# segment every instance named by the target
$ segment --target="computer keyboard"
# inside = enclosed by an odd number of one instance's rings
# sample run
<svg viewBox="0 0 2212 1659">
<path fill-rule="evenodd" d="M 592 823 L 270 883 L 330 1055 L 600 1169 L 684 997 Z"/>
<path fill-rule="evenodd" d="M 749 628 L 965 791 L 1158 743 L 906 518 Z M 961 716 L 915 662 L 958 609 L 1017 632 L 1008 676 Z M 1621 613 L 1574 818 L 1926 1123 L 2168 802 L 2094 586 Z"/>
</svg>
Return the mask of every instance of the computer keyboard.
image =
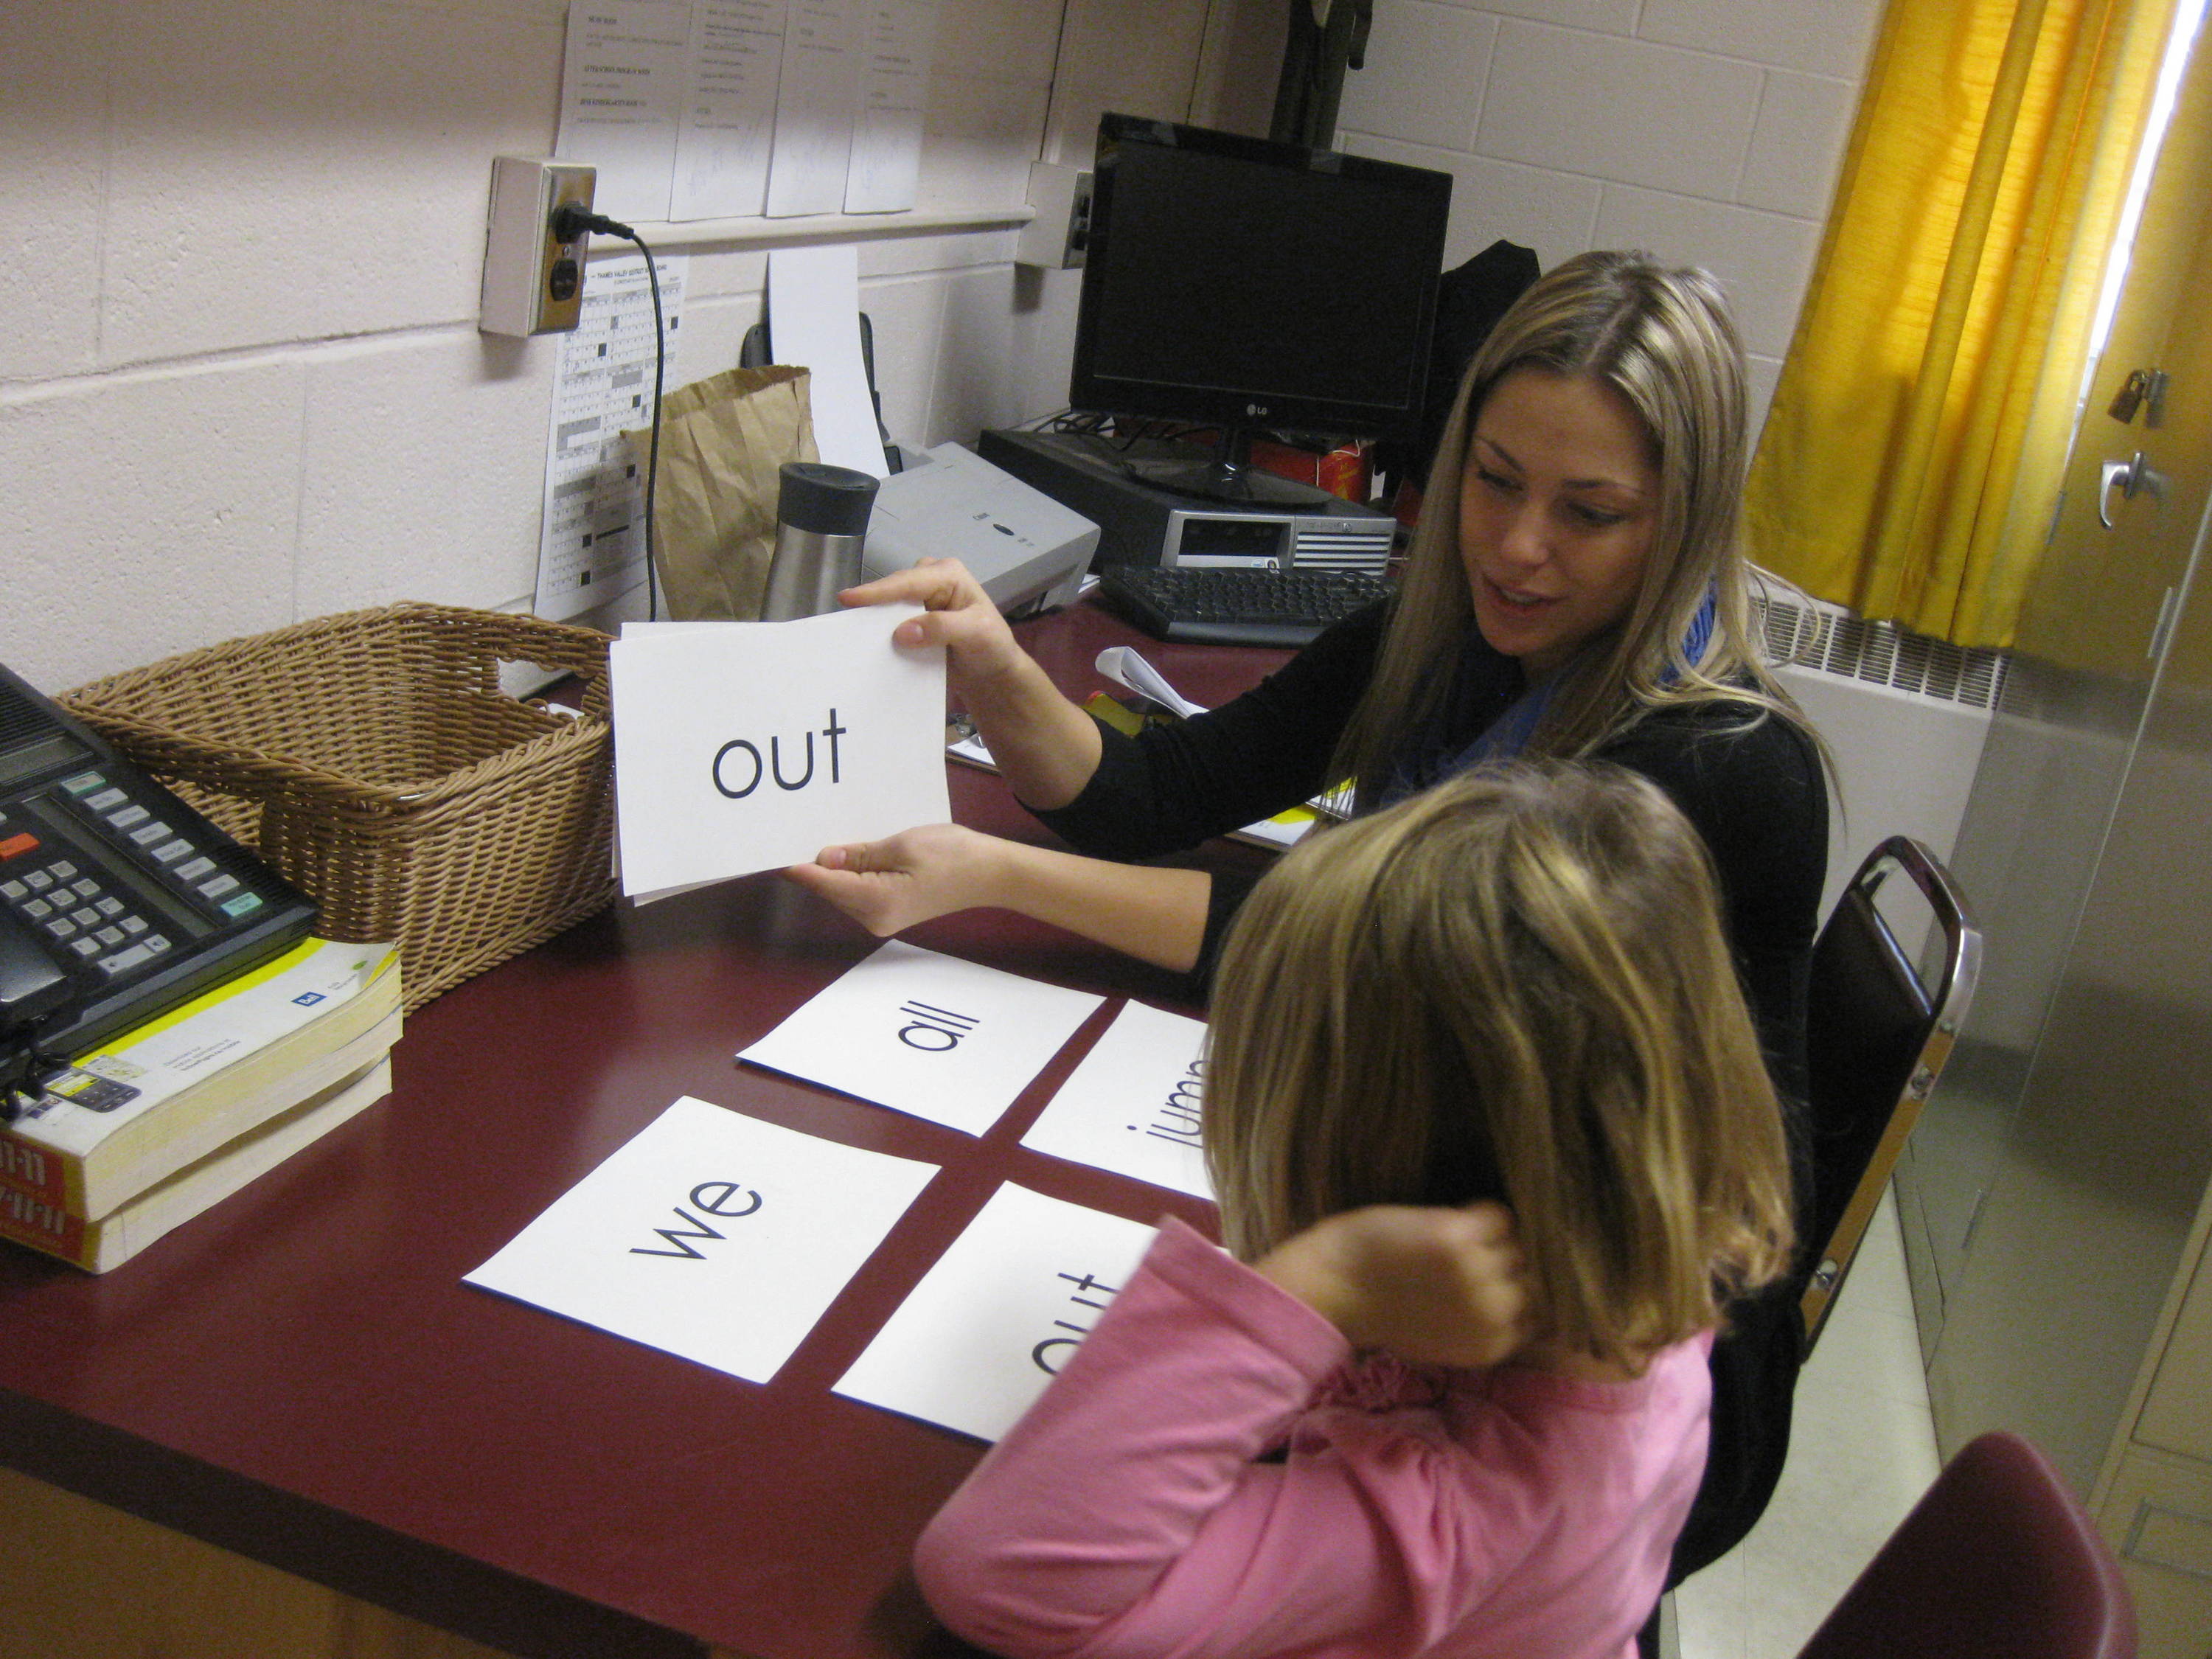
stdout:
<svg viewBox="0 0 2212 1659">
<path fill-rule="evenodd" d="M 1173 641 L 1295 647 L 1305 644 L 1328 625 L 1388 595 L 1391 586 L 1380 575 L 1360 572 L 1284 570 L 1273 568 L 1113 565 L 1102 574 L 1098 592 L 1101 600 L 1154 637 Z"/>
</svg>

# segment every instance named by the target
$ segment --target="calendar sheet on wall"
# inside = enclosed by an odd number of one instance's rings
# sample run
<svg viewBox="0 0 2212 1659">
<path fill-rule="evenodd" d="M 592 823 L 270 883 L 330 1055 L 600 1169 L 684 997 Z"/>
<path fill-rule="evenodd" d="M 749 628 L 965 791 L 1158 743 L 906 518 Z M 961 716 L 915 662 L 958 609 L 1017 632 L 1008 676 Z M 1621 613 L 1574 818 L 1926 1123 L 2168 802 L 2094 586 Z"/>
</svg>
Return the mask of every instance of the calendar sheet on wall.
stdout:
<svg viewBox="0 0 2212 1659">
<path fill-rule="evenodd" d="M 654 316 L 643 257 L 634 254 L 590 263 L 579 327 L 558 337 L 558 359 L 550 422 L 535 611 L 558 621 L 605 605 L 645 580 L 645 534 L 642 514 L 646 466 L 623 434 L 651 424 L 654 396 Z M 665 390 L 680 385 L 677 365 L 686 258 L 656 258 L 667 341 Z"/>
</svg>

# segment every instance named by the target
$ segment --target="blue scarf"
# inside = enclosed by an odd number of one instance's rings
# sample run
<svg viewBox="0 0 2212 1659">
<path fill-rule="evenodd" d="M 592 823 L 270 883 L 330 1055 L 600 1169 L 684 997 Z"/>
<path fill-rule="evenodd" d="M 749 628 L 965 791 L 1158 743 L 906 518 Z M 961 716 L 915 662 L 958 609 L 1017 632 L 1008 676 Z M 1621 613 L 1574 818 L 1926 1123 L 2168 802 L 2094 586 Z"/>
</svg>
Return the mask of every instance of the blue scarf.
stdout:
<svg viewBox="0 0 2212 1659">
<path fill-rule="evenodd" d="M 1375 805 L 1385 807 L 1444 780 L 1479 766 L 1510 761 L 1522 754 L 1542 720 L 1562 676 L 1555 674 L 1525 688 L 1503 711 L 1486 722 L 1472 742 L 1453 748 L 1446 734 L 1454 721 L 1458 699 L 1449 692 L 1405 750 Z M 1701 659 L 1717 623 L 1717 589 L 1710 586 L 1683 638 L 1682 658 L 1693 665 Z M 1495 655 L 1471 622 L 1459 659 L 1454 686 L 1466 686 L 1474 680 L 1484 658 Z M 1661 678 L 1663 685 L 1676 677 L 1671 665 Z"/>
</svg>

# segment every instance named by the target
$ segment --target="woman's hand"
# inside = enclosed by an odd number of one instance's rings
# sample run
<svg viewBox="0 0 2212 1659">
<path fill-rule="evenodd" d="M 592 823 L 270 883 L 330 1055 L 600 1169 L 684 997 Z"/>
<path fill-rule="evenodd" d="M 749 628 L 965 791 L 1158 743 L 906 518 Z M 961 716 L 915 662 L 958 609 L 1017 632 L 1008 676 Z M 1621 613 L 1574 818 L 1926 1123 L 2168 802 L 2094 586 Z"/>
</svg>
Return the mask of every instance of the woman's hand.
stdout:
<svg viewBox="0 0 2212 1659">
<path fill-rule="evenodd" d="M 902 623 L 893 634 L 894 643 L 905 647 L 941 645 L 946 649 L 948 678 L 952 690 L 964 701 L 985 696 L 1029 661 L 1000 612 L 981 586 L 957 559 L 923 559 L 914 567 L 841 592 L 837 597 L 847 607 L 899 602 L 923 605 L 927 614 Z"/>
<path fill-rule="evenodd" d="M 1060 693 L 1044 671 L 1022 649 L 1003 617 L 980 584 L 954 559 L 926 559 L 909 568 L 840 592 L 840 603 L 851 606 L 898 601 L 922 605 L 926 613 L 898 625 L 893 642 L 908 647 L 941 645 L 945 648 L 949 689 L 973 720 L 998 769 L 1020 799 L 1036 809 L 1064 807 L 1079 794 L 1100 763 L 1101 739 L 1094 720 Z"/>
<path fill-rule="evenodd" d="M 957 825 L 944 823 L 917 827 L 875 842 L 825 848 L 812 864 L 793 866 L 785 872 L 792 880 L 824 897 L 878 937 L 888 937 L 921 922 L 960 909 L 1002 902 L 997 890 L 1005 842 Z"/>
<path fill-rule="evenodd" d="M 1200 871 L 1122 865 L 994 837 L 948 823 L 911 829 L 879 842 L 824 848 L 814 863 L 787 868 L 786 876 L 827 899 L 880 938 L 956 910 L 981 906 L 1000 907 L 1074 933 L 1176 972 L 1188 972 L 1196 964 L 1209 908 L 1211 877 Z"/>
<path fill-rule="evenodd" d="M 1292 1237 L 1254 1265 L 1256 1270 L 1328 1317 L 1357 1348 L 1383 1348 L 1413 1362 L 1468 1366 L 1494 1365 L 1518 1351 L 1528 1339 L 1526 1271 L 1510 1212 L 1499 1204 L 1485 1202 L 1462 1208 L 1376 1206 L 1339 1213 Z"/>
</svg>

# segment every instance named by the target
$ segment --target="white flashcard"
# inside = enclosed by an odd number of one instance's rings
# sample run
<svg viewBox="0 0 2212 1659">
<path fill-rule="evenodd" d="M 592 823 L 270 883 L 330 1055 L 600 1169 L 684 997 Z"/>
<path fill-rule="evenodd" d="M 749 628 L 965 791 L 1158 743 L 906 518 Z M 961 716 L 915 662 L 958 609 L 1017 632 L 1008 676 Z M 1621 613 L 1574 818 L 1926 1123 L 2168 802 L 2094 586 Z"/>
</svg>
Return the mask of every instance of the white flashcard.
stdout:
<svg viewBox="0 0 2212 1659">
<path fill-rule="evenodd" d="M 895 647 L 889 636 L 918 606 L 880 605 L 777 623 L 724 623 L 622 637 L 610 649 L 615 732 L 617 824 L 623 890 L 635 898 L 811 860 L 825 846 L 872 840 L 951 817 L 943 751 L 945 665 L 942 647 Z"/>
<path fill-rule="evenodd" d="M 881 946 L 737 1057 L 973 1134 L 985 1133 L 1104 1000 L 1102 996 L 1055 987 L 894 940 Z"/>
<path fill-rule="evenodd" d="M 1007 1185 L 1000 1187 L 835 1386 L 838 1394 L 991 1441 L 1004 1436 L 1058 1372 L 1143 1257 L 1155 1229 Z"/>
<path fill-rule="evenodd" d="M 1206 1199 L 1214 1197 L 1205 1167 L 1200 1132 L 1205 1022 L 1129 1001 L 1095 1047 L 1085 1055 L 1020 1143 L 1028 1148 Z"/>
<path fill-rule="evenodd" d="M 686 1096 L 610 1157 L 464 1280 L 744 1379 L 764 1383 L 771 1378 L 934 1174 L 935 1166 L 828 1142 Z"/>
</svg>

